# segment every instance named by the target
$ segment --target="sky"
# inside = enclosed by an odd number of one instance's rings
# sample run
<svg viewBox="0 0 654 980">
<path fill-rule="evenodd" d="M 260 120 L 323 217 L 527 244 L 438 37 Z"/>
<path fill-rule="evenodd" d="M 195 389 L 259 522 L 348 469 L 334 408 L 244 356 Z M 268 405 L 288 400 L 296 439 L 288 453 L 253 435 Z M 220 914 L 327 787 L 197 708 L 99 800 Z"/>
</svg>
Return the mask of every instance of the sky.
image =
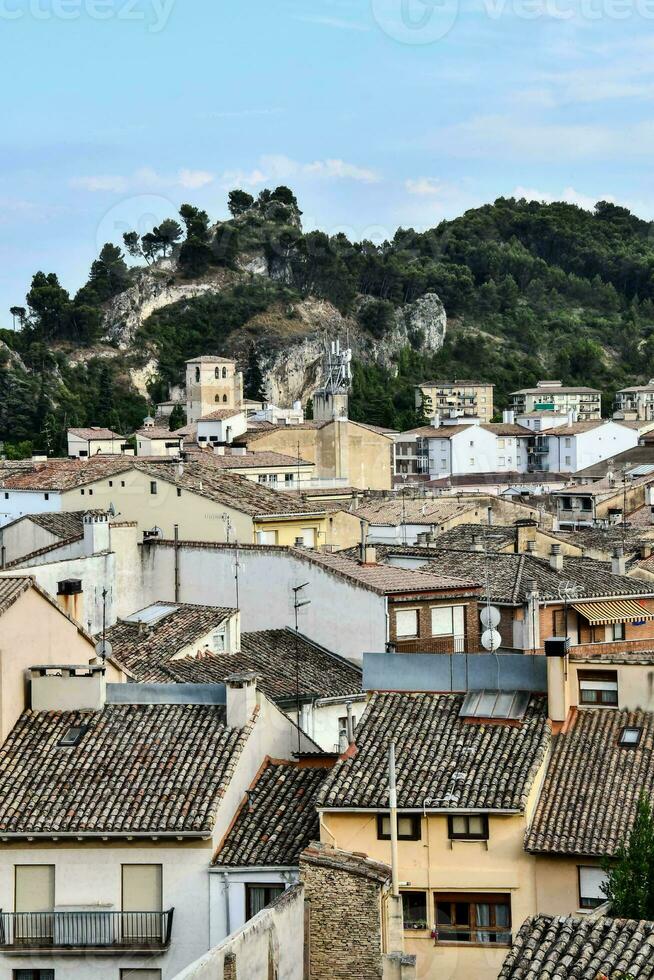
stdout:
<svg viewBox="0 0 654 980">
<path fill-rule="evenodd" d="M 652 156 L 654 152 L 654 0 L 62 0 L 0 0 L 1 80 L 3 92 L 0 133 L 0 326 L 11 327 L 10 305 L 23 305 L 34 272 L 55 272 L 72 293 L 85 281 L 91 262 L 105 241 L 120 243 L 126 230 L 146 231 L 187 202 L 206 208 L 213 220 L 226 216 L 227 190 L 237 186 L 252 192 L 284 182 L 297 193 L 305 227 L 382 241 L 402 225 L 422 229 L 503 195 L 572 202 L 591 209 L 597 199 L 614 200 L 646 218 L 654 218 Z"/>
</svg>

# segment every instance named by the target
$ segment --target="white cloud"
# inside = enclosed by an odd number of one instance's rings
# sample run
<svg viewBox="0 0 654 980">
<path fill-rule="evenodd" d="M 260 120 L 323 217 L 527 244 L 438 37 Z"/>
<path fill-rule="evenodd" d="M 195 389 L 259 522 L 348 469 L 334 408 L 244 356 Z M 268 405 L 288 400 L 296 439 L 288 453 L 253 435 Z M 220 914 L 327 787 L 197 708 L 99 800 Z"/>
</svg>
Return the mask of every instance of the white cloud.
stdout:
<svg viewBox="0 0 654 980">
<path fill-rule="evenodd" d="M 187 189 L 198 189 L 214 182 L 215 176 L 207 171 L 183 168 L 175 175 L 162 175 L 152 168 L 144 166 L 130 175 L 93 175 L 73 178 L 70 182 L 72 187 L 92 192 L 102 192 L 125 193 L 131 191 L 141 192 L 171 190 L 176 188 Z"/>
<path fill-rule="evenodd" d="M 222 186 L 231 188 L 236 186 L 252 188 L 274 183 L 316 179 L 321 180 L 351 180 L 366 183 L 377 182 L 380 178 L 376 171 L 334 158 L 309 162 L 300 162 L 282 154 L 269 154 L 261 156 L 258 166 L 251 171 L 227 171 L 219 178 Z"/>
</svg>

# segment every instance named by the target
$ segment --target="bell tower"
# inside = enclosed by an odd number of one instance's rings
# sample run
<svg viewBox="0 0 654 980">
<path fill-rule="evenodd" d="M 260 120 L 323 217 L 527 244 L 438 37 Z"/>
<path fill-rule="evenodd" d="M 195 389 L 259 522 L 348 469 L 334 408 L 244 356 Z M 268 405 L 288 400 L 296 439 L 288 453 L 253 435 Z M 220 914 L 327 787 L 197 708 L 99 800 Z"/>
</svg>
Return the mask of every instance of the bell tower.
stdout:
<svg viewBox="0 0 654 980">
<path fill-rule="evenodd" d="M 241 409 L 243 402 L 243 376 L 236 368 L 236 362 L 230 359 L 211 355 L 202 355 L 186 362 L 186 402 L 187 424 L 195 423 L 200 418 L 219 409 Z"/>
</svg>

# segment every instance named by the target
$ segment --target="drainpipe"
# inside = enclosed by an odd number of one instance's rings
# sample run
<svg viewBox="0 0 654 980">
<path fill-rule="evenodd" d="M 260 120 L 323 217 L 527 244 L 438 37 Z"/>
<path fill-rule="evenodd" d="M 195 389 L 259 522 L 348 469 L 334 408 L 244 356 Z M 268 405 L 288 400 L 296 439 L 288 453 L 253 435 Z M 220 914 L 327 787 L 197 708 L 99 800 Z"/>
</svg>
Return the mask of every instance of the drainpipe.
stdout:
<svg viewBox="0 0 654 980">
<path fill-rule="evenodd" d="M 392 889 L 392 894 L 395 898 L 399 897 L 398 860 L 397 817 L 397 798 L 395 774 L 395 743 L 391 742 L 389 746 L 389 755 L 388 759 L 389 773 L 389 799 L 390 821 L 391 847 Z"/>
<path fill-rule="evenodd" d="M 176 523 L 174 526 L 174 601 L 179 602 L 180 589 L 179 576 L 179 527 Z"/>
<path fill-rule="evenodd" d="M 229 875 L 225 872 L 222 873 L 225 910 L 225 921 L 226 937 L 230 935 L 231 931 L 231 923 L 229 897 Z"/>
</svg>

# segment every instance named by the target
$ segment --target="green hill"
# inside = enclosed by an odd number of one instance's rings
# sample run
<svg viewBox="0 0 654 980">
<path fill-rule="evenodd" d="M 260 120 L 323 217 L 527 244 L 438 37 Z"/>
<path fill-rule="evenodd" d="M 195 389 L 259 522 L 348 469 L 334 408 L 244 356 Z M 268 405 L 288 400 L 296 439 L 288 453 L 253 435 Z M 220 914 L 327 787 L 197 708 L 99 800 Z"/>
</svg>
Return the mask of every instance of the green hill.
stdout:
<svg viewBox="0 0 654 980">
<path fill-rule="evenodd" d="M 654 227 L 620 207 L 601 201 L 591 213 L 572 205 L 501 199 L 423 233 L 403 228 L 381 245 L 301 230 L 301 213 L 290 189 L 282 187 L 253 197 L 240 191 L 230 193 L 231 220 L 212 224 L 207 213 L 185 204 L 178 223 L 170 219 L 146 236 L 127 235 L 124 243 L 106 245 L 92 267 L 87 283 L 72 297 L 61 287 L 55 274 L 36 273 L 24 306 L 11 310 L 21 329 L 0 332 L 0 435 L 10 455 L 38 448 L 62 453 L 66 425 L 107 424 L 126 432 L 140 424 L 152 400 L 166 396 L 168 384 L 180 382 L 184 359 L 201 352 L 235 351 L 248 377 L 251 395 L 260 384 L 260 362 L 270 351 L 301 340 L 305 327 L 297 308 L 309 298 L 320 302 L 356 334 L 352 417 L 400 427 L 414 423 L 413 384 L 432 377 L 476 377 L 496 384 L 496 406 L 503 407 L 510 391 L 550 376 L 569 384 L 590 384 L 603 390 L 605 414 L 610 414 L 615 389 L 654 376 Z M 420 329 L 407 330 L 398 348 L 398 311 L 433 292 L 441 298 L 449 320 L 441 349 L 428 345 Z M 159 309 L 130 329 L 119 319 L 127 300 L 146 283 L 159 282 L 185 298 Z M 135 381 L 149 364 L 147 388 L 136 391 Z M 123 248 L 136 264 L 128 267 Z"/>
</svg>

